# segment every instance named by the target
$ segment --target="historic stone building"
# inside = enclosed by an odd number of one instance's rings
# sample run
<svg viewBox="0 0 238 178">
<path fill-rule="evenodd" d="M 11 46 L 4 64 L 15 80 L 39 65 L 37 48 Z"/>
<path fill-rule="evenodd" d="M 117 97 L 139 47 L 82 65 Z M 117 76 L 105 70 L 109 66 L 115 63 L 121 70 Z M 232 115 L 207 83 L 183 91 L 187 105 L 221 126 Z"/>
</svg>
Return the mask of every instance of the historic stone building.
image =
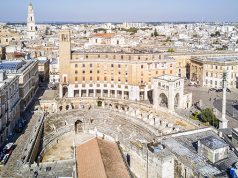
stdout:
<svg viewBox="0 0 238 178">
<path fill-rule="evenodd" d="M 192 104 L 192 93 L 191 93 L 184 95 L 184 79 L 180 77 L 168 75 L 162 75 L 162 76 L 154 78 L 153 81 L 153 103 L 155 108 L 161 107 L 165 107 L 172 111 L 173 111 L 177 108 L 184 108 L 182 109 L 190 108 Z"/>
<path fill-rule="evenodd" d="M 236 78 L 238 74 L 238 57 L 236 56 L 226 56 L 222 57 L 192 57 L 190 61 L 191 61 L 190 68 L 190 76 L 191 80 L 196 81 L 199 85 L 208 87 L 217 88 L 222 88 L 223 73 L 226 72 L 227 74 L 227 84 L 228 88 L 236 88 Z"/>
<path fill-rule="evenodd" d="M 7 76 L 7 75 L 5 71 L 1 70 L 0 73 L 0 148 L 6 140 L 8 136 L 12 135 L 14 129 L 18 119 L 20 119 L 20 108 L 19 87 L 19 83 L 18 85 L 19 80 L 18 76 Z"/>
<path fill-rule="evenodd" d="M 12 60 L 10 61 L 2 61 L 0 64 L 0 68 L 5 71 L 6 71 L 8 76 L 18 76 L 19 78 L 19 94 L 21 99 L 20 104 L 20 109 L 21 113 L 24 113 L 26 108 L 28 107 L 38 88 L 38 83 L 39 79 L 38 72 L 38 61 L 36 60 Z"/>
<path fill-rule="evenodd" d="M 59 62 L 60 82 L 60 91 L 59 93 L 60 97 L 67 97 L 71 98 L 76 97 L 103 97 L 134 100 L 136 101 L 143 100 L 152 99 L 152 78 L 163 75 L 164 74 L 175 75 L 176 62 L 173 58 L 165 56 L 160 53 L 123 53 L 125 52 L 117 53 L 98 53 L 96 52 L 88 53 L 71 50 L 70 31 L 68 30 L 60 31 L 60 45 L 59 54 L 60 58 Z"/>
</svg>

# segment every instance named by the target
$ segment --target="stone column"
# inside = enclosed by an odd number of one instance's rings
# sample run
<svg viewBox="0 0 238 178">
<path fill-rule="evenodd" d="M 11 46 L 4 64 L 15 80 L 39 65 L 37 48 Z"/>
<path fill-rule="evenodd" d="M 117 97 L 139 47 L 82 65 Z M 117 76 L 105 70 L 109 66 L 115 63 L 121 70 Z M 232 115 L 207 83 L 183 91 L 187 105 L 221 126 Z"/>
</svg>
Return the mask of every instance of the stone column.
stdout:
<svg viewBox="0 0 238 178">
<path fill-rule="evenodd" d="M 148 93 L 147 89 L 145 89 L 144 94 L 144 100 L 148 100 Z"/>
<path fill-rule="evenodd" d="M 117 92 L 119 91 L 115 90 L 115 98 L 117 98 Z"/>
<path fill-rule="evenodd" d="M 86 89 L 86 97 L 89 97 L 89 89 Z"/>
<path fill-rule="evenodd" d="M 103 96 L 103 89 L 99 90 L 101 91 L 101 99 Z"/>
<path fill-rule="evenodd" d="M 174 96 L 175 98 L 174 89 L 174 83 L 173 82 L 169 82 L 169 89 L 167 99 L 168 97 L 168 108 L 169 110 L 174 111 Z"/>
<path fill-rule="evenodd" d="M 82 90 L 79 90 L 79 97 L 82 97 Z"/>
<path fill-rule="evenodd" d="M 92 90 L 94 91 L 94 95 L 93 95 L 95 99 L 96 95 L 96 89 Z"/>
<path fill-rule="evenodd" d="M 110 98 L 110 90 L 108 90 L 108 98 Z"/>
<path fill-rule="evenodd" d="M 227 82 L 225 78 L 223 81 L 223 93 L 222 108 L 222 117 L 220 121 L 219 126 L 220 129 L 224 129 L 227 128 L 228 120 L 226 118 L 226 98 Z"/>
</svg>

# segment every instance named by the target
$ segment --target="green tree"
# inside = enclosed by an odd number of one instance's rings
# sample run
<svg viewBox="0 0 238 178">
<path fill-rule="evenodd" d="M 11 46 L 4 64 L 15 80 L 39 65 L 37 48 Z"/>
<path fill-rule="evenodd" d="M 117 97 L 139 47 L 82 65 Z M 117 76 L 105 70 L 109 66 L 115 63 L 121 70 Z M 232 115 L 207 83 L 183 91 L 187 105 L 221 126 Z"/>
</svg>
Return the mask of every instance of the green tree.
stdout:
<svg viewBox="0 0 238 178">
<path fill-rule="evenodd" d="M 159 36 L 158 35 L 157 29 L 155 29 L 154 34 L 155 37 Z"/>
<path fill-rule="evenodd" d="M 211 125 L 212 125 L 216 128 L 220 127 L 219 126 L 219 121 L 215 115 L 214 114 L 211 108 L 205 108 L 207 109 L 203 109 L 201 112 L 201 118 L 203 122 L 207 122 Z"/>
<path fill-rule="evenodd" d="M 172 53 L 174 52 L 174 49 L 172 48 L 170 48 L 166 51 Z"/>
</svg>

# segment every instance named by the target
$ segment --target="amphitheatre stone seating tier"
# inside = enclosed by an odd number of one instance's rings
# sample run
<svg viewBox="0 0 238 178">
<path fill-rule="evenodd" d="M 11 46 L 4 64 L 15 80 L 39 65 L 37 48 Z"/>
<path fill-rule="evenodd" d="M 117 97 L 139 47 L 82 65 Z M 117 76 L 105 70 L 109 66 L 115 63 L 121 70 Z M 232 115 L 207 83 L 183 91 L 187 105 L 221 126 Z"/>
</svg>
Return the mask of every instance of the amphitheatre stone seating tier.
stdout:
<svg viewBox="0 0 238 178">
<path fill-rule="evenodd" d="M 196 128 L 194 124 L 189 123 L 173 114 L 163 110 L 159 111 L 155 111 L 150 105 L 126 101 L 103 101 L 102 105 L 99 107 L 96 100 L 81 100 L 80 103 L 75 103 L 71 102 L 65 105 L 59 105 L 60 110 L 56 113 L 50 113 L 45 120 L 43 147 L 43 153 L 45 148 L 49 146 L 63 135 L 75 129 L 75 123 L 79 120 L 82 124 L 83 132 L 92 133 L 96 135 L 107 136 L 121 143 L 126 147 L 131 140 L 139 140 L 145 142 L 150 142 L 162 136 L 175 133 L 186 130 Z"/>
</svg>

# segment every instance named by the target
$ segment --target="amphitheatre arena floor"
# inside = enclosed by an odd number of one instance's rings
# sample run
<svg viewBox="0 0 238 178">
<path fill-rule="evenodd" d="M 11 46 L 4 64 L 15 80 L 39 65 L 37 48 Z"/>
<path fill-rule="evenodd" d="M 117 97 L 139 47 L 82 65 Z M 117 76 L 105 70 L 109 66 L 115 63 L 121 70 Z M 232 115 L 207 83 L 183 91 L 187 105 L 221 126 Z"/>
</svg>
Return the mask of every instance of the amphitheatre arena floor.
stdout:
<svg viewBox="0 0 238 178">
<path fill-rule="evenodd" d="M 50 162 L 63 160 L 72 159 L 74 158 L 74 151 L 73 147 L 83 143 L 88 140 L 94 138 L 94 136 L 90 134 L 84 133 L 75 134 L 75 132 L 69 132 L 60 138 L 60 141 L 51 148 L 44 156 L 42 162 Z"/>
</svg>

